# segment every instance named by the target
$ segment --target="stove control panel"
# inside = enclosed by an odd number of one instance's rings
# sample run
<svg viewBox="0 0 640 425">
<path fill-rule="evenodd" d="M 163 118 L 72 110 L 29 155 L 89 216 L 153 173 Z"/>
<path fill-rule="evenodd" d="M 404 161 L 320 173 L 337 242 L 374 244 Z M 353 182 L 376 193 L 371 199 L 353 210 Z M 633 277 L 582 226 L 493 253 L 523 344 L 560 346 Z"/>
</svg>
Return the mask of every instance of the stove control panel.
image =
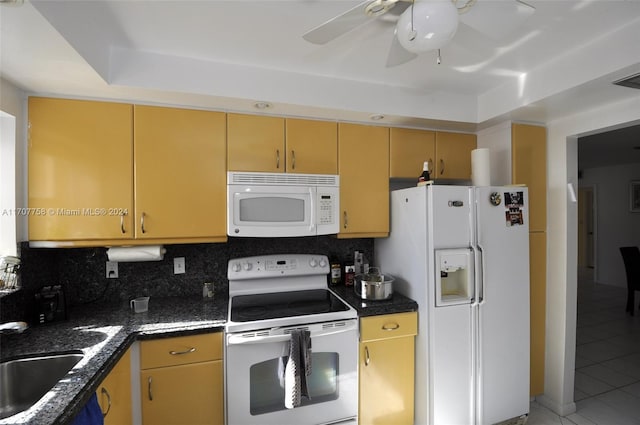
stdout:
<svg viewBox="0 0 640 425">
<path fill-rule="evenodd" d="M 295 254 L 286 254 L 282 255 L 271 255 L 239 258 L 231 259 L 228 264 L 228 280 L 234 280 L 255 279 L 277 277 L 298 276 L 325 275 L 329 273 L 330 269 L 327 256 L 323 255 Z"/>
</svg>

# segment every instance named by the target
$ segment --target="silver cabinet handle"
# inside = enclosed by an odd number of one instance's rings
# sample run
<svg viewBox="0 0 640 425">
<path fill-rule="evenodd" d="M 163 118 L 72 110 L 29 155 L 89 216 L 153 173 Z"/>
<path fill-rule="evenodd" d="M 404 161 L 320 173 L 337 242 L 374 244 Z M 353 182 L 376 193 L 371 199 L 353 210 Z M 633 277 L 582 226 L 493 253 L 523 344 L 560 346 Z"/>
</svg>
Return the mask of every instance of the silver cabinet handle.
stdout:
<svg viewBox="0 0 640 425">
<path fill-rule="evenodd" d="M 347 211 L 345 210 L 343 214 L 344 229 L 347 229 L 348 224 L 348 220 Z"/>
<path fill-rule="evenodd" d="M 394 323 L 392 324 L 384 324 L 381 329 L 387 331 L 392 331 L 396 330 L 400 328 L 400 326 L 398 323 Z"/>
<path fill-rule="evenodd" d="M 106 412 L 103 412 L 103 418 L 107 416 L 110 410 L 111 406 L 111 398 L 109 393 L 107 389 L 103 387 L 101 387 L 101 394 L 106 396 L 107 398 L 107 408 Z"/>
<path fill-rule="evenodd" d="M 435 170 L 434 171 L 433 163 L 433 159 L 431 158 L 429 158 L 428 162 L 429 166 L 429 170 L 431 174 L 433 174 Z"/>
<path fill-rule="evenodd" d="M 145 215 L 146 215 L 143 211 L 141 214 L 141 231 L 143 234 L 146 233 L 145 226 Z"/>
<path fill-rule="evenodd" d="M 292 169 L 295 170 L 296 162 L 295 152 L 294 150 L 290 151 L 292 152 Z"/>
<path fill-rule="evenodd" d="M 440 174 L 441 176 L 444 172 L 444 160 L 442 159 L 440 159 Z"/>
<path fill-rule="evenodd" d="M 185 351 L 169 351 L 169 354 L 174 355 L 182 355 L 192 353 L 196 351 L 196 348 L 194 347 L 191 348 Z"/>
<path fill-rule="evenodd" d="M 153 401 L 152 386 L 152 378 L 151 375 L 148 379 L 148 397 L 150 401 Z"/>
<path fill-rule="evenodd" d="M 369 351 L 367 346 L 365 346 L 365 366 L 368 366 L 370 362 L 370 356 Z"/>
<path fill-rule="evenodd" d="M 123 235 L 124 233 L 125 235 L 126 231 L 124 224 L 124 213 L 120 215 L 120 221 L 121 231 Z"/>
<path fill-rule="evenodd" d="M 276 168 L 280 169 L 280 152 L 278 148 L 276 151 Z"/>
</svg>

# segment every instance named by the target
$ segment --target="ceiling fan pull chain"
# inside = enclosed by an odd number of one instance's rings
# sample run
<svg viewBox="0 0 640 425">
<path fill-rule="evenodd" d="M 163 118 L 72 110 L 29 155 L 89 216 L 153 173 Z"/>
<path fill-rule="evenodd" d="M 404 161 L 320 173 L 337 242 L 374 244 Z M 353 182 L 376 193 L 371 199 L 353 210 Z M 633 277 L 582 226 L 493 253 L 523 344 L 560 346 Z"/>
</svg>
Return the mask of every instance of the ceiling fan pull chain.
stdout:
<svg viewBox="0 0 640 425">
<path fill-rule="evenodd" d="M 440 65 L 441 63 L 441 53 L 440 49 L 437 49 L 437 64 Z"/>
</svg>

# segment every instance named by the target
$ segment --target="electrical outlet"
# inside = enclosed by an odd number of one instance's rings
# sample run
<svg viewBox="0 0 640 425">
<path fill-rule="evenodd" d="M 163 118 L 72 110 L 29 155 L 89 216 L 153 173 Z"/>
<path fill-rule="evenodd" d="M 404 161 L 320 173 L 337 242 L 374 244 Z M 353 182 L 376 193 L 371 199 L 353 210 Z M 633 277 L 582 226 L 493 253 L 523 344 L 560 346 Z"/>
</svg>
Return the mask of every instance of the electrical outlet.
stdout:
<svg viewBox="0 0 640 425">
<path fill-rule="evenodd" d="M 185 257 L 178 257 L 174 258 L 174 274 L 184 274 L 185 272 Z"/>
<path fill-rule="evenodd" d="M 106 277 L 109 278 L 118 278 L 118 262 L 112 261 L 107 261 L 106 264 Z"/>
</svg>

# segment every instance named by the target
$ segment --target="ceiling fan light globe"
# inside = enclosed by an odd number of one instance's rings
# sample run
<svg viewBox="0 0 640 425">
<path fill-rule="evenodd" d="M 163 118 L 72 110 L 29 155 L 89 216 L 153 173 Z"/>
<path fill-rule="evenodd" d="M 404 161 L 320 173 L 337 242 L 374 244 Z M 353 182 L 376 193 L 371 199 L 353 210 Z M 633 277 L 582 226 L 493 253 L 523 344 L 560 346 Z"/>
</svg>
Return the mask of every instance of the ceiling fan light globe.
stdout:
<svg viewBox="0 0 640 425">
<path fill-rule="evenodd" d="M 458 12 L 451 0 L 416 0 L 413 7 L 408 7 L 402 14 L 397 22 L 396 33 L 398 40 L 404 49 L 410 52 L 419 53 L 439 49 L 449 42 L 456 33 L 458 25 Z M 412 12 L 413 14 L 413 26 L 412 23 Z"/>
</svg>

